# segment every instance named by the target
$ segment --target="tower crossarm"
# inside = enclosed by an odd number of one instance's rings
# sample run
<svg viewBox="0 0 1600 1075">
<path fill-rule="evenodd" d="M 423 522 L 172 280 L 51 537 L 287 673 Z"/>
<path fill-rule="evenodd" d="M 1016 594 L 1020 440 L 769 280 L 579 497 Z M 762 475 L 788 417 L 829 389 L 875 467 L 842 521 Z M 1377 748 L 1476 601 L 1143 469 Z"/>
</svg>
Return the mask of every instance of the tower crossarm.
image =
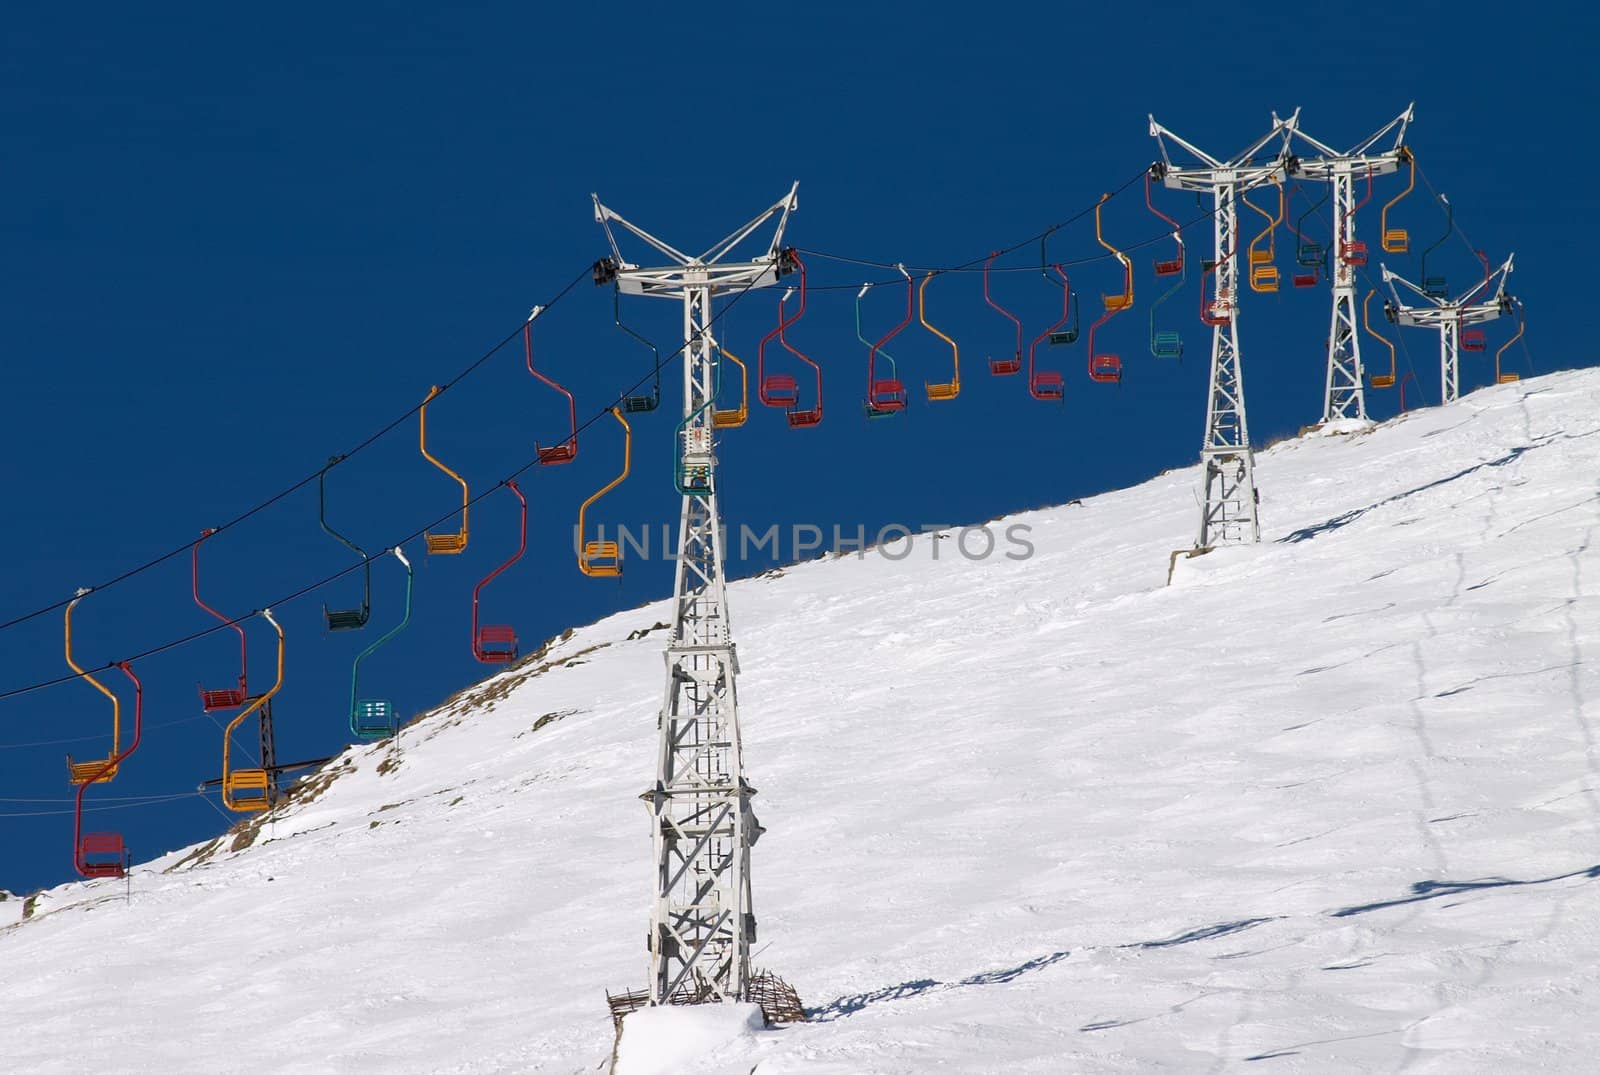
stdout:
<svg viewBox="0 0 1600 1075">
<path fill-rule="evenodd" d="M 1388 123 L 1346 151 L 1340 152 L 1296 126 L 1293 135 L 1315 151 L 1317 156 L 1298 159 L 1299 174 L 1308 179 L 1329 179 L 1339 165 L 1364 173 L 1370 167 L 1375 175 L 1387 174 L 1396 170 L 1402 159 L 1405 132 L 1414 115 L 1414 102 Z M 1392 131 L 1394 135 L 1393 144 L 1386 150 L 1373 150 Z"/>
<path fill-rule="evenodd" d="M 745 224 L 720 240 L 698 257 L 687 255 L 631 222 L 599 201 L 598 194 L 592 194 L 595 221 L 602 225 L 618 268 L 625 271 L 638 270 L 638 266 L 624 258 L 611 225 L 615 223 L 671 260 L 678 267 L 708 265 L 718 263 L 735 247 L 776 214 L 780 219 L 765 255 L 760 261 L 775 260 L 780 250 L 788 216 L 797 206 L 798 180 L 784 196 Z"/>
<path fill-rule="evenodd" d="M 1457 305 L 1465 308 L 1475 305 L 1474 300 L 1479 300 L 1479 304 L 1490 305 L 1498 309 L 1503 307 L 1507 281 L 1513 266 L 1514 251 L 1504 263 L 1455 300 Z M 1478 252 L 1481 257 L 1487 267 L 1487 257 Z M 1479 295 L 1492 295 L 1490 298 L 1479 299 Z"/>
<path fill-rule="evenodd" d="M 1419 313 L 1442 309 L 1449 304 L 1428 294 L 1416 284 L 1387 268 L 1387 264 L 1379 263 L 1382 280 L 1389 288 L 1395 309 L 1402 317 Z M 1410 306 L 1401 300 L 1396 284 L 1399 284 L 1430 305 L 1421 308 Z M 1422 323 L 1414 321 L 1401 321 L 1405 324 Z"/>
<path fill-rule="evenodd" d="M 1231 159 L 1224 161 L 1206 153 L 1149 116 L 1149 134 L 1157 140 L 1162 159 L 1162 182 L 1169 188 L 1214 194 L 1219 183 L 1234 183 L 1238 190 L 1249 190 L 1283 177 L 1290 138 L 1298 122 L 1299 108 L 1287 119 L 1280 119 L 1274 114 L 1271 130 Z M 1173 164 L 1167 143 L 1168 139 L 1200 161 L 1200 167 L 1184 167 Z M 1278 158 L 1266 165 L 1255 163 L 1257 154 L 1276 140 L 1279 146 Z"/>
<path fill-rule="evenodd" d="M 614 278 L 623 293 L 682 299 L 686 289 L 706 290 L 711 294 L 769 286 L 777 282 L 791 268 L 783 254 L 783 237 L 789 213 L 797 207 L 797 181 L 783 197 L 697 257 L 688 255 L 627 220 L 592 195 L 595 220 L 602 226 L 612 253 L 610 261 L 596 264 L 596 283 L 607 282 Z M 671 265 L 643 267 L 623 257 L 613 223 L 671 260 Z M 727 262 L 720 260 L 776 215 L 778 223 L 763 255 L 747 261 Z"/>
<path fill-rule="evenodd" d="M 1476 324 L 1493 320 L 1507 312 L 1515 300 L 1507 293 L 1507 280 L 1514 266 L 1514 252 L 1491 275 L 1455 300 L 1442 300 L 1429 295 L 1411 281 L 1388 269 L 1386 265 L 1380 265 L 1383 280 L 1388 286 L 1393 300 L 1392 307 L 1397 323 L 1404 325 L 1434 327 L 1454 321 L 1460 324 Z M 1425 301 L 1428 305 L 1411 305 L 1402 301 L 1396 284 Z M 1466 301 L 1486 288 L 1490 284 L 1495 285 L 1492 297 L 1476 302 Z"/>
</svg>

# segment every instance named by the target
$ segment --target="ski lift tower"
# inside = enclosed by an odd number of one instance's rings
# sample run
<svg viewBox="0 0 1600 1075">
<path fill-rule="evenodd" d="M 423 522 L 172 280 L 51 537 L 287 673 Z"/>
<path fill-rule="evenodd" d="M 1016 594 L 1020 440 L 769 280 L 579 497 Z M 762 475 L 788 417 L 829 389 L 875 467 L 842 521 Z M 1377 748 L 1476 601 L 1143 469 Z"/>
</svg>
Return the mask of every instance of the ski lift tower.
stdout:
<svg viewBox="0 0 1600 1075">
<path fill-rule="evenodd" d="M 1324 423 L 1337 419 L 1366 420 L 1362 369 L 1355 309 L 1355 270 L 1367 264 L 1367 245 L 1356 240 L 1354 185 L 1358 178 L 1365 181 L 1394 172 L 1410 158 L 1403 139 L 1414 112 L 1414 102 L 1402 114 L 1343 154 L 1296 128 L 1293 134 L 1321 155 L 1313 157 L 1290 157 L 1288 172 L 1300 180 L 1330 183 L 1333 215 L 1332 309 L 1328 339 Z M 1390 149 L 1374 151 L 1373 147 L 1393 131 L 1395 141 Z"/>
<path fill-rule="evenodd" d="M 755 935 L 748 853 L 760 832 L 749 802 L 755 791 L 745 781 L 735 685 L 738 664 L 726 600 L 723 545 L 715 479 L 713 406 L 719 353 L 712 332 L 714 298 L 775 284 L 794 267 L 793 256 L 781 243 L 788 216 L 797 206 L 797 181 L 784 197 L 697 257 L 686 255 L 622 218 L 594 197 L 594 217 L 604 230 L 613 255 L 595 264 L 595 284 L 614 283 L 623 294 L 677 299 L 683 303 L 683 414 L 674 448 L 682 498 L 671 631 L 667 639 L 665 696 L 659 716 L 656 782 L 642 797 L 651 811 L 655 878 L 648 943 L 650 958 L 649 1005 L 750 1000 L 750 947 Z M 640 267 L 624 260 L 611 225 L 624 229 L 671 262 L 664 267 Z M 776 231 L 763 254 L 748 261 L 722 261 L 769 219 L 777 217 Z"/>
<path fill-rule="evenodd" d="M 1196 549 L 1259 542 L 1258 500 L 1253 473 L 1253 453 L 1248 434 L 1238 329 L 1237 200 L 1239 193 L 1283 179 L 1289 139 L 1298 121 L 1299 109 L 1285 121 L 1274 116 L 1270 132 L 1228 161 L 1212 157 L 1149 118 L 1151 136 L 1157 139 L 1163 160 L 1152 167 L 1166 187 L 1208 194 L 1213 198 L 1214 258 L 1205 268 L 1216 273 L 1215 296 L 1203 304 L 1203 320 L 1213 328 L 1207 423 L 1200 457 L 1205 469 L 1205 492 Z M 1203 163 L 1198 167 L 1173 166 L 1165 139 L 1171 140 Z M 1276 139 L 1280 144 L 1280 154 L 1266 163 L 1257 162 L 1256 155 Z"/>
<path fill-rule="evenodd" d="M 1511 313 L 1516 301 L 1506 290 L 1507 279 L 1513 268 L 1514 254 L 1467 292 L 1453 300 L 1437 298 L 1380 264 L 1383 280 L 1389 287 L 1392 298 L 1385 311 L 1400 326 L 1437 327 L 1440 343 L 1442 402 L 1447 404 L 1456 401 L 1459 395 L 1459 353 L 1462 347 L 1462 327 L 1483 323 Z M 1424 301 L 1425 305 L 1408 305 L 1401 302 L 1396 283 L 1402 285 Z"/>
</svg>

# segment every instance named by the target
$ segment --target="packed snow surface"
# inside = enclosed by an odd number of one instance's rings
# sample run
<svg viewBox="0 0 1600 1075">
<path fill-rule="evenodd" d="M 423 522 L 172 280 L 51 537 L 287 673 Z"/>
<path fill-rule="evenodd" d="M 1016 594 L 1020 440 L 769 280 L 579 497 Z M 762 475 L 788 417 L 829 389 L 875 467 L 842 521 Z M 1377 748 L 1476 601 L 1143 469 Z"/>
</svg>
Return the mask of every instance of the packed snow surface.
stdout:
<svg viewBox="0 0 1600 1075">
<path fill-rule="evenodd" d="M 999 522 L 1031 526 L 1032 558 L 965 559 L 949 540 L 919 540 L 908 556 L 817 561 L 732 586 L 748 769 L 765 834 L 753 853 L 757 960 L 796 986 L 813 1019 L 782 1029 L 721 1034 L 705 1069 L 801 1075 L 1033 1072 L 1590 1072 L 1600 1051 L 1600 719 L 1600 552 L 1600 375 L 1580 371 L 1489 389 L 1374 429 L 1288 441 L 1260 454 L 1262 544 L 1182 562 L 1168 587 L 1169 553 L 1193 540 L 1198 474 L 1192 466 L 1131 489 Z M 605 993 L 644 985 L 650 837 L 638 794 L 652 777 L 664 636 L 660 603 L 587 626 L 407 728 L 399 744 L 353 747 L 295 802 L 213 845 L 138 866 L 131 881 L 73 884 L 0 906 L 0 1068 L 12 1073 L 150 1072 L 524 1075 L 599 1071 L 614 1047 Z"/>
</svg>

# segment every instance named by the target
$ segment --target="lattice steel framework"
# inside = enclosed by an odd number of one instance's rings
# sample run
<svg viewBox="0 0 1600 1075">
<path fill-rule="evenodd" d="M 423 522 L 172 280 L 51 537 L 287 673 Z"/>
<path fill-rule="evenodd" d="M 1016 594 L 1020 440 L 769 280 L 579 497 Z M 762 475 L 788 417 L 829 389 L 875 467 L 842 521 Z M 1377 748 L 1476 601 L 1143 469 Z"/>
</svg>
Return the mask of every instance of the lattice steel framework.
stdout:
<svg viewBox="0 0 1600 1075">
<path fill-rule="evenodd" d="M 1156 138 L 1163 158 L 1152 167 L 1165 186 L 1213 196 L 1214 258 L 1206 267 L 1201 282 L 1215 272 L 1214 296 L 1204 300 L 1203 320 L 1212 327 L 1212 351 L 1206 425 L 1200 457 L 1205 471 L 1205 491 L 1196 548 L 1259 542 L 1258 498 L 1253 474 L 1253 450 L 1249 440 L 1238 327 L 1237 200 L 1239 193 L 1283 179 L 1289 139 L 1298 121 L 1299 109 L 1285 121 L 1274 116 L 1270 132 L 1228 161 L 1212 157 L 1149 117 L 1151 137 Z M 1174 167 L 1165 140 L 1170 139 L 1202 162 L 1201 167 Z M 1268 163 L 1257 162 L 1256 156 L 1276 139 L 1281 152 Z"/>
<path fill-rule="evenodd" d="M 1289 158 L 1288 173 L 1303 181 L 1328 182 L 1331 186 L 1333 212 L 1331 266 L 1332 308 L 1327 346 L 1327 365 L 1323 422 L 1339 419 L 1366 419 L 1360 341 L 1356 326 L 1355 285 L 1356 269 L 1366 263 L 1366 247 L 1356 239 L 1355 186 L 1394 172 L 1409 159 L 1403 140 L 1414 111 L 1414 103 L 1383 127 L 1343 154 L 1296 128 L 1293 134 L 1321 155 Z M 1394 143 L 1390 150 L 1373 152 L 1373 147 L 1393 131 Z"/>
<path fill-rule="evenodd" d="M 1421 288 L 1381 265 L 1382 277 L 1390 290 L 1392 302 L 1386 305 L 1386 314 L 1400 326 L 1437 328 L 1440 341 L 1442 402 L 1451 403 L 1459 398 L 1459 357 L 1462 326 L 1488 322 L 1511 312 L 1517 300 L 1505 290 L 1514 259 L 1513 253 L 1495 270 L 1462 295 L 1450 300 L 1439 299 L 1429 295 Z M 1427 305 L 1412 306 L 1401 302 L 1396 282 L 1426 301 Z"/>
<path fill-rule="evenodd" d="M 595 219 L 603 226 L 613 255 L 596 266 L 596 283 L 613 282 L 625 294 L 679 299 L 683 305 L 683 415 L 675 442 L 677 483 L 682 496 L 672 623 L 666 649 L 666 687 L 659 718 L 656 783 L 642 796 L 651 813 L 655 876 L 649 937 L 651 1004 L 750 1000 L 750 948 L 756 929 L 750 882 L 750 850 L 761 830 L 750 807 L 754 791 L 744 777 L 736 687 L 738 661 L 726 600 L 723 539 L 717 500 L 713 411 L 720 353 L 712 331 L 714 298 L 776 284 L 794 265 L 781 240 L 789 215 L 797 206 L 797 182 L 784 197 L 699 256 L 686 255 L 625 220 L 594 197 Z M 642 268 L 623 259 L 612 225 L 624 229 L 671 261 L 666 267 Z M 741 263 L 722 260 L 774 216 L 777 227 L 763 255 Z"/>
</svg>

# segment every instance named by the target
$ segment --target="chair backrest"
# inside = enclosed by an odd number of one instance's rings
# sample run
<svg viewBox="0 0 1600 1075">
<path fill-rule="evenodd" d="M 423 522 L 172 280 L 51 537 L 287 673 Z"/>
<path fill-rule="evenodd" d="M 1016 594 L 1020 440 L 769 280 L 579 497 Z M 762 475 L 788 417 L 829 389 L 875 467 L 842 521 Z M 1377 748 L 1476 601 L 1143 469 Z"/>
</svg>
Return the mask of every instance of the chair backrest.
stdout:
<svg viewBox="0 0 1600 1075">
<path fill-rule="evenodd" d="M 125 849 L 124 841 L 121 833 L 109 832 L 84 833 L 80 843 L 80 851 L 85 854 L 114 854 L 121 855 Z"/>
<path fill-rule="evenodd" d="M 385 700 L 361 700 L 355 707 L 351 730 L 357 735 L 364 738 L 380 738 L 391 734 L 394 728 L 395 711 L 392 702 Z"/>
<path fill-rule="evenodd" d="M 505 625 L 485 625 L 479 628 L 478 640 L 481 646 L 495 646 L 516 645 L 517 637 L 514 627 Z"/>
</svg>

